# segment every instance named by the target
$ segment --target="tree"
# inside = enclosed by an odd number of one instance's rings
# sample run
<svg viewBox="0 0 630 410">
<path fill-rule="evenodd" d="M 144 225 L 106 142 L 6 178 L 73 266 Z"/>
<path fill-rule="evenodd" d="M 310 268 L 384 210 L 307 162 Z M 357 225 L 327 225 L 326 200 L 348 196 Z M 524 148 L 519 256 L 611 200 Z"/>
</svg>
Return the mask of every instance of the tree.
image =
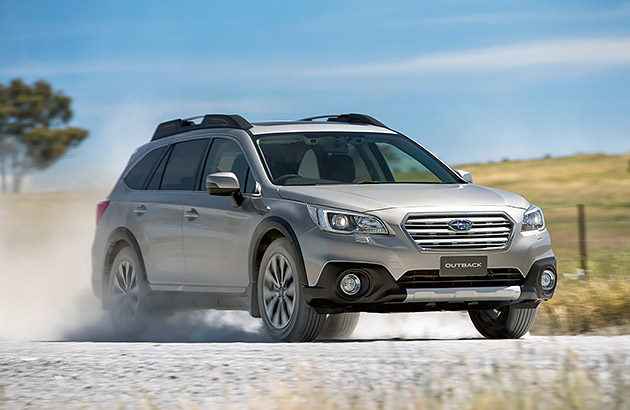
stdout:
<svg viewBox="0 0 630 410">
<path fill-rule="evenodd" d="M 24 176 L 31 171 L 46 169 L 58 160 L 70 149 L 80 144 L 88 135 L 87 130 L 67 126 L 72 117 L 71 98 L 58 91 L 54 91 L 48 82 L 41 80 L 30 86 L 19 79 L 15 79 L 7 86 L 0 84 L 0 183 L 2 192 L 7 192 L 9 177 L 12 182 L 12 192 L 19 192 Z"/>
</svg>

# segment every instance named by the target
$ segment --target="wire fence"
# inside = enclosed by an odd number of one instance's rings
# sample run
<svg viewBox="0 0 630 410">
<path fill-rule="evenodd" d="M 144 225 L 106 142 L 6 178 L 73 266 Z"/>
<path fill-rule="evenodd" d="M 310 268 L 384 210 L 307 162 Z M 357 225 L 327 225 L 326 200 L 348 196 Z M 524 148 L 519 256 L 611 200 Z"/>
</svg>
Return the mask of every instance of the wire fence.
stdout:
<svg viewBox="0 0 630 410">
<path fill-rule="evenodd" d="M 600 275 L 630 275 L 630 203 L 624 204 L 580 204 L 561 206 L 550 206 L 544 208 L 547 226 L 552 238 L 552 244 L 558 260 L 559 271 L 563 273 L 595 274 Z"/>
</svg>

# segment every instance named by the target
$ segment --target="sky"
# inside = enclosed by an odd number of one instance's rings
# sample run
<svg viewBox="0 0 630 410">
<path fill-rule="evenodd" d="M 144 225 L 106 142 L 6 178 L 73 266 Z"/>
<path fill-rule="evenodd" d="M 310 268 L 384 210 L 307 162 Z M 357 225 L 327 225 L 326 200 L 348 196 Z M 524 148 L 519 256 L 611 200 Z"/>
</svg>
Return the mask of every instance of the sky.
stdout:
<svg viewBox="0 0 630 410">
<path fill-rule="evenodd" d="M 89 129 L 90 137 L 51 168 L 30 175 L 25 185 L 27 190 L 109 190 L 135 148 L 147 142 L 158 122 L 207 113 L 239 113 L 249 120 L 294 119 L 322 114 L 357 112 L 368 114 L 413 138 L 451 165 L 593 152 L 620 153 L 630 152 L 630 1 L 498 1 L 456 0 L 428 1 L 167 1 L 145 0 L 108 2 L 0 0 L 0 82 L 5 83 L 16 77 L 31 83 L 42 78 L 73 99 L 73 125 Z"/>
</svg>

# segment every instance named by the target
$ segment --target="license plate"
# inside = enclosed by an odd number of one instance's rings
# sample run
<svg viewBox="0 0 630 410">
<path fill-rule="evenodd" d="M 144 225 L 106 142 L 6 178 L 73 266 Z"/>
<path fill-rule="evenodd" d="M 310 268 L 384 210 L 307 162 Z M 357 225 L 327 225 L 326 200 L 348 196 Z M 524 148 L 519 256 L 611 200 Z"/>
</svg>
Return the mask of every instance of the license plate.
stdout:
<svg viewBox="0 0 630 410">
<path fill-rule="evenodd" d="M 485 276 L 488 274 L 487 269 L 487 256 L 446 256 L 440 258 L 440 277 L 473 276 Z"/>
</svg>

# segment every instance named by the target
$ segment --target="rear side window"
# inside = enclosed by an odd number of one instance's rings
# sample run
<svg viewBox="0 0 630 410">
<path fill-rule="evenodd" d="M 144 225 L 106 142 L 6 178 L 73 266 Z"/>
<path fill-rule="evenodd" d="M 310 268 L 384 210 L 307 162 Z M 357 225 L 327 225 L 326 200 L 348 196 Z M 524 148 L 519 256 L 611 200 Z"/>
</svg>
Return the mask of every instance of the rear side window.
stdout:
<svg viewBox="0 0 630 410">
<path fill-rule="evenodd" d="M 206 152 L 207 139 L 196 140 L 183 142 L 174 145 L 163 174 L 160 190 L 194 190 L 197 174 L 202 158 Z"/>
<path fill-rule="evenodd" d="M 145 183 L 147 178 L 166 149 L 166 145 L 150 152 L 141 159 L 130 171 L 125 178 L 125 181 L 128 186 L 133 189 L 142 189 Z"/>
<path fill-rule="evenodd" d="M 146 188 L 148 190 L 159 190 L 160 186 L 167 163 L 171 153 L 166 153 L 162 158 L 159 163 L 150 180 Z"/>
</svg>

